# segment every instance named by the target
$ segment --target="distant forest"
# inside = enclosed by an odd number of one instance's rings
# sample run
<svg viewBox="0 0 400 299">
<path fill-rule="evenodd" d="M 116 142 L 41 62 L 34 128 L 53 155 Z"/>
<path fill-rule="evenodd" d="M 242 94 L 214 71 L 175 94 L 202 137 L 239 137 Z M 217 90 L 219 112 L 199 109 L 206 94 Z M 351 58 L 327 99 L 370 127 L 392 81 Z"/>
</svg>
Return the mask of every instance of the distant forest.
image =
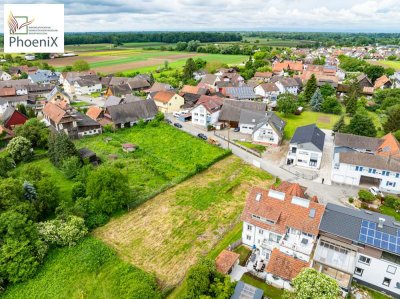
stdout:
<svg viewBox="0 0 400 299">
<path fill-rule="evenodd" d="M 323 32 L 247 32 L 243 34 L 243 40 L 248 37 L 272 39 L 293 40 L 315 41 L 308 46 L 312 46 L 316 47 L 321 46 L 362 46 L 379 44 L 382 45 L 400 45 L 400 33 L 345 33 Z"/>
<path fill-rule="evenodd" d="M 116 32 L 105 32 L 89 33 L 65 33 L 65 45 L 84 44 L 107 43 L 120 44 L 132 42 L 154 42 L 167 43 L 188 42 L 192 40 L 199 41 L 202 43 L 227 42 L 243 41 L 250 37 L 255 38 L 277 40 L 286 40 L 309 41 L 304 47 L 333 46 L 362 46 L 379 44 L 382 45 L 400 45 L 400 33 L 357 33 L 301 32 Z M 1 33 L 0 38 L 0 44 L 3 44 L 3 36 Z"/>
</svg>

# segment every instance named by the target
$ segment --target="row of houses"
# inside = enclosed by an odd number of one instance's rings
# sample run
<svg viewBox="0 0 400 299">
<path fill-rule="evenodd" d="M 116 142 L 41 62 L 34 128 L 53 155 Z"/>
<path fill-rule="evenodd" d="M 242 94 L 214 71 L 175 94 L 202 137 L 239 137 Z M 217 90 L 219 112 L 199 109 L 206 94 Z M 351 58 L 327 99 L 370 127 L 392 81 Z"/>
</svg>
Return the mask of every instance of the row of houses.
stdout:
<svg viewBox="0 0 400 299">
<path fill-rule="evenodd" d="M 283 288 L 291 289 L 290 281 L 304 268 L 311 267 L 335 279 L 344 292 L 349 292 L 352 280 L 397 298 L 400 297 L 400 224 L 393 217 L 366 210 L 348 208 L 329 203 L 325 206 L 319 203 L 316 197 L 309 198 L 304 187 L 288 182 L 282 182 L 279 186 L 268 189 L 253 187 L 248 196 L 241 218 L 243 222 L 242 243 L 253 250 L 253 259 L 248 262 L 257 265 L 263 264 L 265 269 L 262 273 L 254 273 L 268 283 Z M 231 268 L 225 267 L 229 272 Z"/>
</svg>

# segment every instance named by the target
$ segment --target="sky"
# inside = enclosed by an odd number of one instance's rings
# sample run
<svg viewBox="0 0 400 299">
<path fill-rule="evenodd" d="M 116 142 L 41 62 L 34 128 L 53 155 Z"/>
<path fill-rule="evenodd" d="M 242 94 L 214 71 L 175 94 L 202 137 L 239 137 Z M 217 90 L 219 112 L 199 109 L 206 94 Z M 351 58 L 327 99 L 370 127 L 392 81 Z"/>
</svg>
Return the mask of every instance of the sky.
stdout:
<svg viewBox="0 0 400 299">
<path fill-rule="evenodd" d="M 255 30 L 264 31 L 316 31 L 347 32 L 400 32 L 400 0 L 251 0 L 79 0 L 71 0 L 61 1 L 51 0 L 43 1 L 15 0 L 8 1 L 4 3 L 65 3 L 65 32 L 129 31 L 239 31 Z M 3 30 L 3 5 L 0 5 L 0 15 L 1 33 Z"/>
</svg>

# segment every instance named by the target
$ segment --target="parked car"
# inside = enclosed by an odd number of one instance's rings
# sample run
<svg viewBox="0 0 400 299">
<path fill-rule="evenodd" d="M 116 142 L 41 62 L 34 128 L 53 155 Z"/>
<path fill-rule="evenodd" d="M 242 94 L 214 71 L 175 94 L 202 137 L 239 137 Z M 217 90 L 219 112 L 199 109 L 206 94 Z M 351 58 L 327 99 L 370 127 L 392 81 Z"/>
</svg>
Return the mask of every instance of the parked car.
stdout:
<svg viewBox="0 0 400 299">
<path fill-rule="evenodd" d="M 235 129 L 234 127 L 234 132 L 239 132 L 240 131 L 240 127 L 236 127 Z"/>
<path fill-rule="evenodd" d="M 165 122 L 169 124 L 172 124 L 172 121 L 168 119 L 165 119 Z"/>
<path fill-rule="evenodd" d="M 378 196 L 383 198 L 384 196 L 384 195 L 380 190 L 379 188 L 372 186 L 374 187 L 371 187 L 369 188 L 369 192 L 373 194 L 374 196 Z"/>
<path fill-rule="evenodd" d="M 207 140 L 207 136 L 205 134 L 201 133 L 200 132 L 197 136 L 202 139 L 205 140 Z"/>
<path fill-rule="evenodd" d="M 173 116 L 176 118 L 179 118 L 182 113 L 180 112 L 173 112 Z"/>
<path fill-rule="evenodd" d="M 182 128 L 182 125 L 179 123 L 174 123 L 174 126 L 178 128 Z"/>
</svg>

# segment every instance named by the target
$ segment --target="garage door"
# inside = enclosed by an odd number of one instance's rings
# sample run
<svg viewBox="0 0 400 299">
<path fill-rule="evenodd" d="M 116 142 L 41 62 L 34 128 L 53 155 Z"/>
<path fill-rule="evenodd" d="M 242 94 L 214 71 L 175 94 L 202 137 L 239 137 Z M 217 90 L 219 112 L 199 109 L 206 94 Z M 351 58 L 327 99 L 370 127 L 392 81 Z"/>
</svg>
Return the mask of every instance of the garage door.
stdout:
<svg viewBox="0 0 400 299">
<path fill-rule="evenodd" d="M 345 180 L 345 184 L 353 185 L 355 181 L 355 178 L 350 177 L 346 177 Z"/>
<path fill-rule="evenodd" d="M 333 180 L 334 182 L 343 183 L 344 181 L 344 177 L 343 175 L 339 175 L 335 174 L 334 176 L 333 174 Z"/>
</svg>

